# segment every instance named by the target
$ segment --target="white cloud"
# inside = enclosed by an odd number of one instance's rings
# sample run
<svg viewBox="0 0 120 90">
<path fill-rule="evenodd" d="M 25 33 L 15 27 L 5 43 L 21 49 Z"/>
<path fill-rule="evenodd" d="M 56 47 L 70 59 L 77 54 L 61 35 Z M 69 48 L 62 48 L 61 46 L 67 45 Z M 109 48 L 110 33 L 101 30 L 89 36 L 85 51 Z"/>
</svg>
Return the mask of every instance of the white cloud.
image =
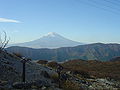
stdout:
<svg viewBox="0 0 120 90">
<path fill-rule="evenodd" d="M 19 23 L 21 22 L 16 20 L 4 18 L 0 18 L 0 22 L 4 22 L 13 23 Z"/>
</svg>

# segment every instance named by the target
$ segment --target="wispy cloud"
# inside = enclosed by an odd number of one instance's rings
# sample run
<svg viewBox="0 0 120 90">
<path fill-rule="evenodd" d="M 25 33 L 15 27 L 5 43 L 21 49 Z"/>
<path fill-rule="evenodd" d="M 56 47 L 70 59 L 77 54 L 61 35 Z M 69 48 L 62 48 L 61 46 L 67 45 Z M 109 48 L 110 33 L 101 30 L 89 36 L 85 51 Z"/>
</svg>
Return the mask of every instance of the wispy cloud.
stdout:
<svg viewBox="0 0 120 90">
<path fill-rule="evenodd" d="M 4 18 L 0 18 L 0 22 L 4 22 L 13 23 L 20 23 L 20 21 L 11 19 Z"/>
</svg>

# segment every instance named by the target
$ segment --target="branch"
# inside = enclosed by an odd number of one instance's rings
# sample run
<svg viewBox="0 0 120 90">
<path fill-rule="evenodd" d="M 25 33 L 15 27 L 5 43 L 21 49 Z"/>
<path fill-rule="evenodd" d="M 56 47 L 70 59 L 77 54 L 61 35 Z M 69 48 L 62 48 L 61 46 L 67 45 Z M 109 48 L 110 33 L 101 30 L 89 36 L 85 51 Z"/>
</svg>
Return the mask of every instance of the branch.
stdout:
<svg viewBox="0 0 120 90">
<path fill-rule="evenodd" d="M 0 51 L 3 51 L 7 44 L 9 43 L 10 39 L 11 38 L 7 39 L 7 35 L 5 31 L 3 31 L 4 35 L 3 39 L 2 40 L 2 35 L 0 35 L 0 45 L 1 43 L 0 47 Z"/>
</svg>

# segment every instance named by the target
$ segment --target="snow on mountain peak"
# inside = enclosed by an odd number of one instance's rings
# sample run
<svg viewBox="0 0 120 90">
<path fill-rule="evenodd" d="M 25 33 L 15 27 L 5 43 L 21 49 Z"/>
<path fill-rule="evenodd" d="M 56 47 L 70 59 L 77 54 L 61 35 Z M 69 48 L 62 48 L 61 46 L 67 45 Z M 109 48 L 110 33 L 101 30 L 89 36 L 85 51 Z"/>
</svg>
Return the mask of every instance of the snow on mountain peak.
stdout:
<svg viewBox="0 0 120 90">
<path fill-rule="evenodd" d="M 57 33 L 53 32 L 49 32 L 49 33 L 43 36 L 48 37 L 52 37 L 59 36 Z"/>
</svg>

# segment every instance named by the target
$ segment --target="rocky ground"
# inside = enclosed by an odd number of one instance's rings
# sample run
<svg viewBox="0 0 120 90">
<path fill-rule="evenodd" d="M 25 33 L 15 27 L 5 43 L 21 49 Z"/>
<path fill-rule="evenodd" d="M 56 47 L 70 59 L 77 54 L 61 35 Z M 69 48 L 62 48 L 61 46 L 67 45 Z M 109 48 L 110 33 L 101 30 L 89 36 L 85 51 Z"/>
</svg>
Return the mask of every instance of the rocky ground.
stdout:
<svg viewBox="0 0 120 90">
<path fill-rule="evenodd" d="M 27 62 L 26 65 L 26 84 L 22 83 L 22 66 L 21 59 L 18 57 L 12 54 L 10 54 L 6 52 L 1 52 L 0 55 L 0 90 L 2 89 L 4 90 L 8 89 L 21 88 L 25 87 L 30 89 L 31 88 L 40 88 L 44 89 L 49 88 L 53 88 L 53 90 L 56 90 L 58 85 L 56 84 L 52 78 L 52 76 L 56 75 L 57 73 L 53 70 L 50 69 L 46 67 L 31 61 Z"/>
<path fill-rule="evenodd" d="M 120 81 L 118 80 L 112 79 L 109 77 L 102 77 L 94 76 L 88 73 L 89 72 L 81 71 L 81 68 L 80 70 L 78 66 L 81 64 L 78 64 L 78 61 L 77 63 L 75 62 L 76 63 L 76 67 L 74 69 L 73 64 L 73 62 L 71 66 L 71 64 L 67 65 L 68 63 L 67 64 L 65 63 L 66 64 L 59 63 L 52 61 L 54 62 L 43 63 L 43 61 L 40 62 L 39 60 L 38 63 L 43 65 L 46 66 L 50 67 L 54 69 L 56 69 L 58 65 L 63 65 L 63 70 L 61 72 L 61 88 L 64 90 L 119 90 L 120 88 Z M 84 63 L 88 65 L 87 62 L 84 62 Z M 95 61 L 92 61 L 89 63 L 93 62 L 97 62 Z M 118 73 L 118 72 L 119 71 L 115 72 Z M 82 61 L 81 65 L 82 63 L 83 63 Z M 90 65 L 89 66 L 90 68 Z"/>
<path fill-rule="evenodd" d="M 16 88 L 18 89 L 22 89 L 24 88 L 30 90 L 119 90 L 120 88 L 120 81 L 117 81 L 113 79 L 105 78 L 99 78 L 90 76 L 90 78 L 86 73 L 82 74 L 76 74 L 71 71 L 67 70 L 65 71 L 64 69 L 61 73 L 60 78 L 60 88 L 58 88 L 59 82 L 58 84 L 59 80 L 58 75 L 55 68 L 49 67 L 52 66 L 57 67 L 54 65 L 60 65 L 56 63 L 47 64 L 49 65 L 43 64 L 39 64 L 35 62 L 30 61 L 26 63 L 26 81 L 24 84 L 22 81 L 22 67 L 21 58 L 20 58 L 13 54 L 10 54 L 6 52 L 1 52 L 0 55 L 0 90 L 5 90 L 9 89 L 16 90 Z"/>
<path fill-rule="evenodd" d="M 77 85 L 78 88 L 74 89 L 77 90 L 81 89 L 84 90 L 119 90 L 120 88 L 120 82 L 118 81 L 113 80 L 109 80 L 105 78 L 85 78 L 78 76 L 80 77 L 76 76 L 75 76 L 71 74 L 66 74 L 70 77 L 66 80 L 68 80 L 76 85 Z"/>
</svg>

